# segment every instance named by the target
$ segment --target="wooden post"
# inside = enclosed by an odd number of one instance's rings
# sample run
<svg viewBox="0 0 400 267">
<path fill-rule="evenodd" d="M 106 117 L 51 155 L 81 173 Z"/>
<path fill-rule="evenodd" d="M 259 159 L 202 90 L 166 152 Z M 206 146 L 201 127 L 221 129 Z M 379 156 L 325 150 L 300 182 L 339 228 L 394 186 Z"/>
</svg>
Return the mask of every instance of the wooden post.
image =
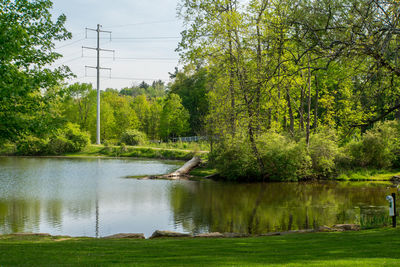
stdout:
<svg viewBox="0 0 400 267">
<path fill-rule="evenodd" d="M 392 216 L 392 224 L 393 228 L 396 228 L 397 223 L 396 220 L 397 215 L 396 210 L 396 196 L 397 188 L 395 187 L 396 188 L 391 188 L 391 195 L 393 199 L 393 206 L 394 212 L 394 216 Z"/>
</svg>

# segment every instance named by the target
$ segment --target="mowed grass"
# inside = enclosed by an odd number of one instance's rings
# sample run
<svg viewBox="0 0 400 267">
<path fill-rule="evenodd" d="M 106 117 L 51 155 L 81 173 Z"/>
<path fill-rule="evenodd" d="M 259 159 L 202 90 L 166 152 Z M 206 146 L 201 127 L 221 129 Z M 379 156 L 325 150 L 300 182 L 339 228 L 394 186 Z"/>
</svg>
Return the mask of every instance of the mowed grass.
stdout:
<svg viewBox="0 0 400 267">
<path fill-rule="evenodd" d="M 299 234 L 266 237 L 227 239 L 190 239 L 116 240 L 81 238 L 61 241 L 57 238 L 22 237 L 4 236 L 0 238 L 0 265 L 5 266 L 14 265 L 37 266 L 72 265 L 109 265 L 164 266 L 261 266 L 269 265 L 280 266 L 400 266 L 400 231 L 392 229 L 380 229 L 357 232 L 327 233 Z"/>
<path fill-rule="evenodd" d="M 346 181 L 387 181 L 391 180 L 393 176 L 400 176 L 400 171 L 398 170 L 386 170 L 364 169 L 360 169 L 358 170 L 348 171 L 339 175 L 335 180 Z"/>
<path fill-rule="evenodd" d="M 61 156 L 70 157 L 125 157 L 148 158 L 160 159 L 183 160 L 187 160 L 191 159 L 194 155 L 198 154 L 203 157 L 207 153 L 198 153 L 188 150 L 172 149 L 168 149 L 151 147 L 131 146 L 127 146 L 123 149 L 122 147 L 118 146 L 91 145 L 89 145 L 80 152 L 72 153 L 68 153 Z"/>
</svg>

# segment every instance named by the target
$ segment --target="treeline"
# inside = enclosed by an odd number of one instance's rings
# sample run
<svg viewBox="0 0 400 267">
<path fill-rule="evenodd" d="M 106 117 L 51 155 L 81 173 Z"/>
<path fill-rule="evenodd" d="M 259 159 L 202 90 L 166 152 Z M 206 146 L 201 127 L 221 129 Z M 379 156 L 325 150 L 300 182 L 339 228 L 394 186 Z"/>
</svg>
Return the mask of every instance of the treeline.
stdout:
<svg viewBox="0 0 400 267">
<path fill-rule="evenodd" d="M 178 49 L 185 67 L 170 74 L 172 81 L 167 87 L 160 81 L 117 90 L 109 89 L 101 93 L 101 137 L 103 142 L 114 143 L 139 142 L 144 139 L 163 140 L 182 135 L 207 135 L 212 149 L 209 160 L 226 179 L 261 180 L 290 180 L 331 177 L 344 170 L 355 168 L 393 168 L 398 166 L 398 120 L 400 116 L 400 57 L 400 13 L 398 1 L 340 0 L 287 0 L 277 1 L 255 0 L 180 0 L 178 11 L 185 26 Z M 70 39 L 72 35 L 64 28 L 65 16 L 60 16 L 55 23 L 50 16 L 51 0 L 34 1 L 0 2 L 0 33 L 0 143 L 24 144 L 25 140 L 36 138 L 43 141 L 43 151 L 59 151 L 61 146 L 72 150 L 81 145 L 76 140 L 85 140 L 88 132 L 93 143 L 95 136 L 96 92 L 89 84 L 59 85 L 72 73 L 64 66 L 52 70 L 47 66 L 62 56 L 54 52 L 54 41 Z"/>
<path fill-rule="evenodd" d="M 189 113 L 182 105 L 182 100 L 178 95 L 171 93 L 167 95 L 165 85 L 161 82 L 153 83 L 152 87 L 143 82 L 142 84 L 136 87 L 122 89 L 121 91 L 110 89 L 101 92 L 101 141 L 116 144 L 120 142 L 123 135 L 136 130 L 144 134 L 145 139 L 154 140 L 168 140 L 173 137 L 181 136 L 189 132 Z M 97 91 L 93 89 L 91 84 L 82 84 L 76 83 L 65 88 L 65 95 L 61 102 L 62 116 L 66 121 L 75 123 L 79 125 L 81 130 L 89 132 L 94 144 L 96 137 L 96 125 Z"/>
<path fill-rule="evenodd" d="M 364 167 L 388 168 L 396 166 L 398 150 L 396 133 L 397 123 L 378 125 L 369 131 L 378 121 L 398 119 L 400 115 L 400 100 L 399 81 L 400 68 L 399 53 L 400 35 L 398 1 L 340 0 L 267 1 L 263 0 L 240 1 L 236 0 L 181 0 L 179 7 L 179 14 L 186 24 L 178 50 L 187 65 L 180 73 L 191 78 L 205 72 L 209 114 L 205 118 L 206 132 L 214 141 L 211 160 L 224 176 L 233 179 L 260 180 L 283 179 L 296 180 L 300 178 L 327 177 L 343 168 Z M 388 134 L 380 134 L 381 130 Z"/>
</svg>

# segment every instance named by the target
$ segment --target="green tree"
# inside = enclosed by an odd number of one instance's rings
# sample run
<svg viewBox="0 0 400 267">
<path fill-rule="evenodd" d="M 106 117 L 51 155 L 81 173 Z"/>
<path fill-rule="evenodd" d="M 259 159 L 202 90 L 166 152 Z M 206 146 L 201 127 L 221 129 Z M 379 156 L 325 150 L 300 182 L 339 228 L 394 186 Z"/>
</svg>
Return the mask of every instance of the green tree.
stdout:
<svg viewBox="0 0 400 267">
<path fill-rule="evenodd" d="M 0 4 L 0 139 L 13 140 L 24 134 L 41 133 L 57 126 L 55 123 L 51 123 L 54 114 L 52 110 L 54 103 L 57 94 L 45 92 L 51 88 L 56 88 L 60 81 L 69 75 L 69 68 L 61 67 L 52 70 L 47 66 L 62 56 L 54 51 L 54 42 L 68 39 L 72 36 L 64 27 L 66 18 L 63 14 L 54 22 L 50 12 L 53 3 L 48 0 L 35 0 L 31 1 L 25 0 L 16 1 L 2 0 Z"/>
<path fill-rule="evenodd" d="M 177 94 L 181 97 L 182 101 L 182 105 L 189 111 L 190 117 L 189 121 L 192 134 L 204 134 L 205 128 L 204 130 L 205 117 L 208 113 L 207 84 L 207 71 L 204 69 L 190 71 L 188 67 L 187 69 L 181 72 L 178 72 L 173 83 L 170 86 L 170 92 Z"/>
<path fill-rule="evenodd" d="M 186 133 L 190 130 L 188 121 L 189 119 L 189 114 L 187 110 L 183 107 L 181 98 L 176 94 L 171 93 L 165 101 L 161 115 L 160 130 L 161 137 L 166 140 L 171 137 L 175 137 L 180 136 Z"/>
</svg>

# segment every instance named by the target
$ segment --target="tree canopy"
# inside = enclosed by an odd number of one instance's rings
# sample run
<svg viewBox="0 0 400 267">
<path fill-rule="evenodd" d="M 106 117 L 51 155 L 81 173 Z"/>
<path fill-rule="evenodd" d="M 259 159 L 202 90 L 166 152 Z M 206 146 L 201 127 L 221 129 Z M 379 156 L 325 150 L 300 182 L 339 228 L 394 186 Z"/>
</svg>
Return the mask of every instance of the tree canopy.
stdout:
<svg viewBox="0 0 400 267">
<path fill-rule="evenodd" d="M 0 139 L 13 140 L 24 134 L 32 132 L 42 132 L 53 125 L 50 121 L 56 116 L 53 104 L 57 94 L 56 88 L 61 80 L 70 74 L 67 67 L 61 67 L 53 70 L 48 66 L 62 56 L 54 51 L 55 46 L 54 42 L 71 38 L 71 34 L 64 27 L 66 18 L 63 14 L 54 22 L 49 10 L 52 6 L 52 2 L 48 0 L 36 0 L 32 1 L 24 0 L 19 1 L 4 0 L 0 2 Z"/>
</svg>

